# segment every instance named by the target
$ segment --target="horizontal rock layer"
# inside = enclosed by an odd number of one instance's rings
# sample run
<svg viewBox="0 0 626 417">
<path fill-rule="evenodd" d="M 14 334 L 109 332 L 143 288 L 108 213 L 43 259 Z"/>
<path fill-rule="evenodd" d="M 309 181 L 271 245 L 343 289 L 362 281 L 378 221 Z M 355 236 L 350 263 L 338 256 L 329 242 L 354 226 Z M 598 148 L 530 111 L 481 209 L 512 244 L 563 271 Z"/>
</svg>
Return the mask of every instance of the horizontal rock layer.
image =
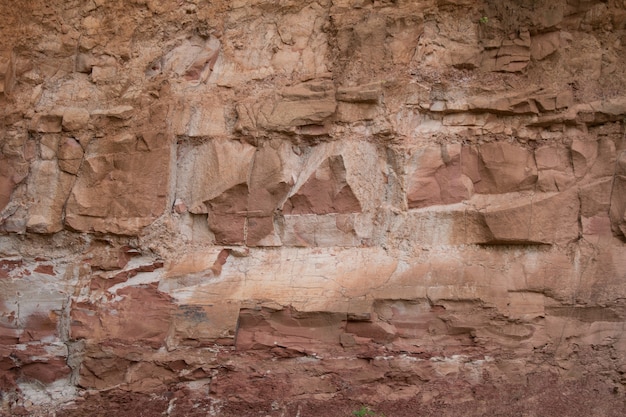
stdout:
<svg viewBox="0 0 626 417">
<path fill-rule="evenodd" d="M 99 412 L 104 402 L 124 416 L 146 411 L 156 415 L 351 415 L 355 412 L 413 416 L 417 406 L 437 415 L 483 415 L 518 411 L 526 416 L 571 413 L 623 416 L 626 378 L 626 210 L 626 6 L 622 2 L 406 1 L 182 1 L 138 0 L 130 2 L 31 1 L 26 5 L 0 0 L 5 13 L 0 32 L 6 40 L 0 50 L 0 414 L 84 415 Z"/>
</svg>

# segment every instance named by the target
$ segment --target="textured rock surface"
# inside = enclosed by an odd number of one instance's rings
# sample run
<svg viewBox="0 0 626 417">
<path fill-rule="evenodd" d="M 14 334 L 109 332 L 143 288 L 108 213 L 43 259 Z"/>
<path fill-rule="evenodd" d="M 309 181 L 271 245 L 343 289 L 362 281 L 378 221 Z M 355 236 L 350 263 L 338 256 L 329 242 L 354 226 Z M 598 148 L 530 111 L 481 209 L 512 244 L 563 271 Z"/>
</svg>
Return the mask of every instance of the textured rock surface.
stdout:
<svg viewBox="0 0 626 417">
<path fill-rule="evenodd" d="M 351 415 L 363 406 L 388 416 L 577 415 L 620 416 L 626 414 L 626 11 L 625 1 L 318 0 L 159 1 L 1 1 L 0 57 L 0 415 L 99 415 L 103 408 L 116 415 L 315 416 Z"/>
</svg>

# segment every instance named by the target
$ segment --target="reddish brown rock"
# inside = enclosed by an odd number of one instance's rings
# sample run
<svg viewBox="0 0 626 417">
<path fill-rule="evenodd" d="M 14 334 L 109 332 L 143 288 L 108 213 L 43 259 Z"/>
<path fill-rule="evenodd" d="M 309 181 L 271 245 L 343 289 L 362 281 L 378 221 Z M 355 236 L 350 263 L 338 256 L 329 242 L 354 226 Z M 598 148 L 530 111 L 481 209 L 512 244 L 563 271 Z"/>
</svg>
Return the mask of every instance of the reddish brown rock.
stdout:
<svg viewBox="0 0 626 417">
<path fill-rule="evenodd" d="M 73 131 L 80 130 L 86 127 L 89 121 L 90 115 L 87 109 L 81 108 L 67 108 L 62 110 L 62 124 L 63 130 L 69 131 Z"/>
<path fill-rule="evenodd" d="M 93 269 L 112 270 L 124 268 L 134 253 L 133 249 L 129 247 L 124 247 L 116 246 L 104 241 L 94 240 L 85 255 L 85 260 L 90 264 Z"/>
<path fill-rule="evenodd" d="M 211 144 L 210 147 L 204 147 L 213 162 L 210 167 L 212 174 L 222 181 L 213 183 L 203 190 L 194 191 L 202 181 L 193 179 L 192 193 L 188 198 L 192 199 L 192 212 L 207 212 L 209 227 L 219 244 L 276 245 L 274 217 L 281 209 L 286 214 L 308 214 L 347 213 L 361 211 L 360 204 L 347 181 L 347 171 L 341 155 L 330 156 L 325 160 L 310 167 L 316 169 L 310 178 L 302 184 L 293 184 L 294 179 L 289 177 L 300 173 L 292 173 L 291 166 L 298 157 L 289 148 L 282 145 L 277 149 L 271 145 L 262 147 L 252 159 L 238 158 L 236 154 L 224 153 L 220 158 L 232 157 L 242 169 L 235 171 L 215 157 L 214 149 L 229 149 L 233 146 L 247 151 L 250 147 L 226 144 Z M 203 201 L 193 202 L 194 198 L 198 200 L 202 195 L 215 197 Z M 244 166 L 251 171 L 249 177 L 242 175 Z M 230 189 L 224 189 L 225 184 L 234 183 Z M 293 194 L 286 201 L 288 194 Z"/>
<path fill-rule="evenodd" d="M 514 244 L 566 244 L 579 237 L 579 202 L 577 193 L 573 190 L 565 193 L 541 195 L 519 195 L 508 201 L 489 201 L 481 211 L 486 225 L 492 236 L 487 243 Z"/>
<path fill-rule="evenodd" d="M 625 12 L 617 1 L 530 2 L 453 0 L 439 1 L 291 0 L 287 2 L 138 0 L 130 2 L 2 1 L 0 69 L 0 415 L 165 415 L 266 416 L 351 415 L 358 411 L 397 416 L 430 415 L 595 415 L 622 417 L 626 375 L 624 216 L 624 119 L 626 108 Z"/>
<path fill-rule="evenodd" d="M 334 114 L 336 107 L 335 100 L 329 99 L 327 100 L 309 100 L 302 102 L 279 101 L 271 111 L 266 114 L 267 118 L 268 127 L 278 130 L 288 129 L 293 127 L 309 125 L 321 124 L 327 119 Z"/>
<path fill-rule="evenodd" d="M 41 133 L 58 133 L 62 131 L 62 116 L 55 114 L 36 114 L 30 124 L 30 130 Z"/>
<path fill-rule="evenodd" d="M 481 68 L 488 71 L 518 72 L 523 70 L 529 64 L 531 53 L 531 37 L 528 31 L 518 31 L 517 36 L 510 39 L 495 39 L 485 44 L 486 47 L 482 57 Z"/>
<path fill-rule="evenodd" d="M 121 297 L 121 301 L 108 305 L 99 306 L 91 303 L 77 303 L 72 310 L 70 334 L 73 339 L 86 339 L 93 342 L 98 341 L 114 340 L 130 342 L 137 340 L 141 340 L 143 344 L 159 347 L 163 344 L 167 335 L 173 309 L 171 298 L 160 292 L 153 286 L 129 287 L 117 290 L 117 294 Z M 136 320 L 139 316 L 142 320 Z"/>
<path fill-rule="evenodd" d="M 59 143 L 58 153 L 59 167 L 60 169 L 65 172 L 76 175 L 78 172 L 83 159 L 84 152 L 80 144 L 74 138 L 66 138 L 65 140 Z"/>
<path fill-rule="evenodd" d="M 563 191 L 572 186 L 575 182 L 575 176 L 570 161 L 570 152 L 566 147 L 556 146 L 545 146 L 535 150 L 535 159 L 538 171 L 538 175 L 537 188 L 541 191 L 547 192 L 554 191 Z"/>
<path fill-rule="evenodd" d="M 121 143 L 111 144 L 117 152 L 86 158 L 81 165 L 77 180 L 67 202 L 65 224 L 75 230 L 129 234 L 136 233 L 149 224 L 165 210 L 166 192 L 169 176 L 169 153 L 166 139 L 162 137 L 155 141 L 155 147 L 146 152 L 136 149 L 138 140 L 134 139 L 131 144 Z M 106 143 L 98 146 L 110 146 Z"/>
<path fill-rule="evenodd" d="M 597 215 L 606 215 L 609 211 L 613 182 L 614 182 L 612 178 L 608 178 L 579 187 L 579 193 L 581 205 L 581 215 L 585 217 L 591 217 Z"/>
<path fill-rule="evenodd" d="M 609 167 L 614 165 L 616 160 L 616 150 L 614 142 L 606 139 L 602 140 L 579 140 L 577 139 L 573 141 L 571 149 L 574 172 L 577 179 L 584 179 L 587 181 L 614 175 L 614 171 Z"/>
<path fill-rule="evenodd" d="M 227 137 L 229 133 L 227 129 L 224 105 L 218 101 L 206 101 L 204 96 L 200 94 L 194 95 L 189 94 L 186 98 L 175 105 L 171 110 L 169 115 L 173 132 L 177 135 L 202 138 L 205 137 L 218 138 Z"/>
<path fill-rule="evenodd" d="M 149 77 L 153 77 L 159 74 L 164 73 L 170 76 L 176 76 L 181 77 L 187 81 L 206 82 L 212 71 L 219 54 L 220 48 L 220 41 L 214 37 L 210 37 L 206 40 L 198 36 L 187 39 L 148 66 L 145 73 Z"/>
<path fill-rule="evenodd" d="M 550 112 L 568 107 L 572 104 L 572 96 L 571 91 L 566 90 L 561 92 L 551 91 L 545 91 L 528 90 L 520 92 L 494 92 L 488 95 L 480 95 L 469 98 L 467 102 L 454 103 L 449 102 L 445 103 L 444 111 L 457 111 L 470 110 L 507 115 L 536 115 L 545 112 Z M 550 120 L 548 116 L 544 116 L 546 120 Z M 435 109 L 431 105 L 431 111 Z"/>
<path fill-rule="evenodd" d="M 131 363 L 131 361 L 112 355 L 108 355 L 104 352 L 96 355 L 92 354 L 87 357 L 80 366 L 78 385 L 84 387 L 98 389 L 105 389 L 116 386 L 126 381 L 126 373 Z"/>
<path fill-rule="evenodd" d="M 240 307 L 240 303 L 223 303 L 218 306 L 214 305 L 181 305 L 175 313 L 173 319 L 172 330 L 168 336 L 167 344 L 171 348 L 180 346 L 203 347 L 208 347 L 217 344 L 227 346 L 233 345 L 235 341 L 236 328 L 236 324 L 238 320 Z M 211 326 L 207 326 L 206 323 L 211 323 Z"/>
<path fill-rule="evenodd" d="M 245 241 L 245 226 L 248 213 L 248 187 L 244 184 L 239 184 L 227 190 L 214 199 L 208 201 L 206 205 L 209 212 L 208 217 L 209 226 L 215 235 L 217 243 L 222 244 L 237 244 L 242 245 Z"/>
<path fill-rule="evenodd" d="M 51 311 L 46 314 L 33 314 L 21 325 L 22 331 L 20 338 L 20 342 L 23 343 L 37 341 L 50 336 L 55 337 L 59 336 L 58 330 L 59 322 L 59 318 L 57 313 Z"/>
<path fill-rule="evenodd" d="M 609 212 L 610 214 L 612 228 L 615 233 L 624 237 L 626 237 L 626 153 L 622 152 L 617 162 L 616 170 L 616 174 L 613 180 L 613 187 L 611 193 L 611 199 Z"/>
<path fill-rule="evenodd" d="M 0 92 L 6 96 L 11 94 L 15 86 L 16 79 L 17 59 L 16 55 L 12 50 L 8 53 L 3 53 L 0 59 Z"/>
<path fill-rule="evenodd" d="M 319 214 L 360 212 L 361 208 L 360 204 L 346 180 L 346 171 L 342 156 L 334 156 L 327 159 L 319 166 L 311 177 L 288 199 L 283 208 L 284 214 Z"/>
<path fill-rule="evenodd" d="M 53 265 L 49 265 L 41 264 L 35 268 L 34 272 L 44 273 L 45 274 L 54 276 L 55 274 Z"/>
<path fill-rule="evenodd" d="M 366 245 L 367 240 L 371 238 L 371 231 L 359 229 L 359 224 L 360 216 L 357 214 L 330 214 L 325 216 L 309 215 L 286 215 L 279 221 L 280 233 L 280 239 L 284 246 L 309 247 L 331 247 L 335 246 L 350 247 Z"/>
<path fill-rule="evenodd" d="M 33 202 L 28 211 L 28 219 L 26 223 L 28 230 L 37 233 L 53 233 L 62 230 L 63 226 L 63 209 L 72 185 L 73 179 L 68 173 L 62 172 L 54 161 L 40 161 L 33 164 L 32 172 L 29 180 L 30 188 L 30 192 Z M 45 192 L 41 189 L 43 187 L 47 188 Z"/>
<path fill-rule="evenodd" d="M 30 149 L 33 141 L 28 141 L 28 136 L 22 132 L 6 132 L 3 139 L 0 140 L 2 151 L 0 154 L 0 210 L 4 210 L 11 199 L 11 197 L 17 185 L 21 183 L 27 176 L 30 169 L 29 162 L 32 158 L 32 153 L 35 153 Z"/>
<path fill-rule="evenodd" d="M 410 168 L 415 170 L 409 175 L 407 196 L 409 208 L 425 207 L 431 205 L 456 203 L 470 198 L 473 192 L 473 187 L 470 179 L 463 174 L 461 168 L 461 146 L 447 146 L 443 147 L 428 148 L 417 152 L 410 163 Z"/>
<path fill-rule="evenodd" d="M 133 117 L 135 111 L 134 107 L 127 105 L 121 105 L 102 109 L 97 109 L 92 112 L 93 115 L 98 116 L 102 116 L 107 117 L 113 119 L 121 120 L 125 120 L 129 119 Z"/>
<path fill-rule="evenodd" d="M 14 185 L 11 180 L 5 177 L 0 177 L 0 207 L 4 208 L 9 203 L 13 190 Z"/>
<path fill-rule="evenodd" d="M 191 183 L 188 191 L 182 195 L 181 203 L 188 199 L 191 213 L 207 213 L 209 227 L 214 234 L 217 242 L 224 244 L 258 244 L 264 237 L 273 232 L 272 218 L 274 211 L 289 189 L 282 167 L 284 163 L 280 152 L 269 146 L 265 147 L 254 153 L 254 148 L 244 144 L 229 142 L 221 143 L 211 142 L 199 149 L 199 153 L 190 153 L 182 164 L 197 167 L 201 164 L 210 172 L 209 178 L 190 178 Z"/>
<path fill-rule="evenodd" d="M 537 179 L 537 167 L 532 153 L 518 145 L 514 145 L 507 143 L 500 142 L 481 145 L 477 147 L 463 147 L 461 156 L 463 171 L 474 183 L 474 188 L 477 193 L 486 194 L 490 193 L 495 194 L 534 189 Z"/>
<path fill-rule="evenodd" d="M 309 313 L 301 313 L 291 308 L 275 311 L 264 309 L 259 311 L 247 310 L 242 310 L 239 319 L 239 327 L 235 343 L 238 349 L 248 350 L 253 349 L 264 349 L 279 348 L 301 353 L 313 353 L 335 346 L 339 344 L 339 335 L 345 325 L 346 315 L 339 313 L 327 313 L 323 314 Z"/>
<path fill-rule="evenodd" d="M 11 276 L 14 276 L 13 271 L 22 269 L 24 262 L 20 259 L 2 259 L 0 262 L 0 278 L 7 278 Z"/>
<path fill-rule="evenodd" d="M 536 60 L 541 60 L 549 56 L 558 50 L 560 46 L 561 37 L 559 32 L 549 32 L 547 33 L 531 37 L 531 42 L 530 49 L 531 57 Z"/>
<path fill-rule="evenodd" d="M 36 362 L 26 365 L 21 368 L 21 377 L 27 380 L 35 380 L 44 384 L 48 384 L 60 379 L 62 379 L 70 375 L 71 370 L 63 358 L 53 360 L 44 362 Z"/>
</svg>

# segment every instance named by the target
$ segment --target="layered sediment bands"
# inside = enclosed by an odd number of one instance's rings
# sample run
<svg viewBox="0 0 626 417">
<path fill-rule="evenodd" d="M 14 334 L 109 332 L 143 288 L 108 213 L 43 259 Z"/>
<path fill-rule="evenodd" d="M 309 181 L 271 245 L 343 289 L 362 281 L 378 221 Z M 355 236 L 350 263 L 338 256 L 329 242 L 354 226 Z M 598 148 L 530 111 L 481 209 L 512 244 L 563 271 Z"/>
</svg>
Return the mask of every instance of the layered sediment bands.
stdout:
<svg viewBox="0 0 626 417">
<path fill-rule="evenodd" d="M 46 1 L 14 2 L 2 0 L 0 71 L 0 415 L 98 415 L 104 406 L 116 415 L 317 416 L 352 415 L 363 406 L 388 416 L 441 415 L 622 415 L 626 414 L 626 4 L 622 1 L 364 1 L 360 0 L 278 1 Z"/>
</svg>

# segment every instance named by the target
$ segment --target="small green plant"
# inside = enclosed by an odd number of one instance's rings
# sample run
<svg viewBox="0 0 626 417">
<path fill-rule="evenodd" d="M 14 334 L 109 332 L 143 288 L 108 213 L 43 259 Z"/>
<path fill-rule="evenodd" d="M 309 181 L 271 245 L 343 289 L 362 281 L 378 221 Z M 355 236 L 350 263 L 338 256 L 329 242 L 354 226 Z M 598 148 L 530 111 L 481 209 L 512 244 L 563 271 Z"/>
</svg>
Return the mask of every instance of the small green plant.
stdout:
<svg viewBox="0 0 626 417">
<path fill-rule="evenodd" d="M 487 24 L 489 20 L 487 16 L 483 16 L 479 19 L 479 23 L 483 24 Z"/>
<path fill-rule="evenodd" d="M 352 414 L 357 417 L 375 416 L 375 412 L 370 409 L 370 408 L 366 406 L 362 406 L 357 410 L 353 411 Z"/>
</svg>

